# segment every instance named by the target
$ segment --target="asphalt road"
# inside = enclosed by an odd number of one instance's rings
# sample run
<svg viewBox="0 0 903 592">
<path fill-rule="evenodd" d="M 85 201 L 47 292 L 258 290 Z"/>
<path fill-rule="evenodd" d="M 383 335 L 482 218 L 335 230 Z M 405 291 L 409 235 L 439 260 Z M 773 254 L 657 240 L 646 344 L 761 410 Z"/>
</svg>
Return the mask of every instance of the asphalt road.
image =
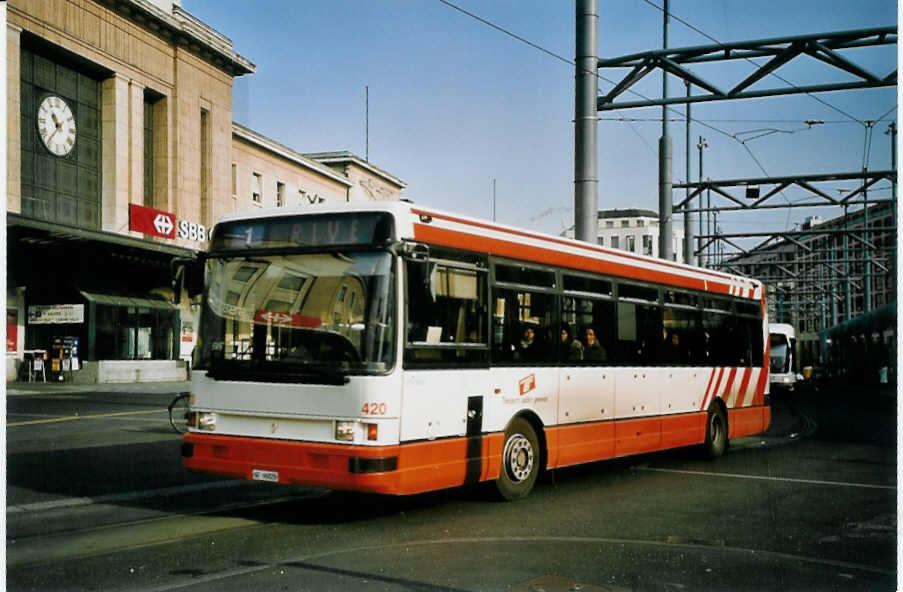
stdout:
<svg viewBox="0 0 903 592">
<path fill-rule="evenodd" d="M 896 398 L 867 389 L 852 392 L 831 388 L 774 397 L 772 428 L 763 436 L 734 440 L 726 456 L 709 462 L 691 450 L 678 450 L 554 471 L 543 476 L 529 498 L 513 503 L 494 502 L 484 486 L 401 498 L 361 495 L 215 479 L 185 472 L 179 462 L 179 436 L 169 430 L 165 409 L 173 389 L 134 386 L 125 392 L 53 392 L 14 387 L 7 400 L 7 586 L 9 590 L 473 590 L 554 591 L 577 590 L 896 590 Z"/>
</svg>

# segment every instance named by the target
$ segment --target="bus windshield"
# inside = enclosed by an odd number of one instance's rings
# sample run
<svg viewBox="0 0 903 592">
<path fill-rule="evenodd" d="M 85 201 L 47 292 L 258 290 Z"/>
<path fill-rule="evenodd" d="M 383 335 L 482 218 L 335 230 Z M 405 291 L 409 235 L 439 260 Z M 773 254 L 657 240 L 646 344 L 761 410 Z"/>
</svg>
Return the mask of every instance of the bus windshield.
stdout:
<svg viewBox="0 0 903 592">
<path fill-rule="evenodd" d="M 194 365 L 216 379 L 281 382 L 344 383 L 348 374 L 376 374 L 388 372 L 394 363 L 395 342 L 394 269 L 393 258 L 387 251 L 287 254 L 210 258 L 206 264 L 206 288 Z"/>
<path fill-rule="evenodd" d="M 770 336 L 770 371 L 773 373 L 785 373 L 789 372 L 789 364 L 790 360 L 789 353 L 789 344 L 786 335 L 772 333 Z"/>
</svg>

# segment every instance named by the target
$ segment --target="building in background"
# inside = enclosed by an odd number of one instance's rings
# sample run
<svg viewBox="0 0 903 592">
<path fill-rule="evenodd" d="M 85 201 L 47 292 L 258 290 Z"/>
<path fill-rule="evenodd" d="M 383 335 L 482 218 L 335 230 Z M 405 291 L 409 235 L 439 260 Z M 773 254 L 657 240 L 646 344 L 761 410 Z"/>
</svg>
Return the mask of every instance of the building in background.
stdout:
<svg viewBox="0 0 903 592">
<path fill-rule="evenodd" d="M 597 245 L 608 247 L 654 257 L 658 257 L 659 231 L 659 220 L 658 213 L 651 210 L 639 209 L 612 209 L 599 211 L 597 218 Z M 683 229 L 673 225 L 672 239 L 673 243 L 672 248 L 674 261 L 683 261 Z M 575 238 L 575 230 L 573 226 L 562 234 L 570 238 Z"/>
<path fill-rule="evenodd" d="M 181 8 L 179 0 L 10 0 L 7 4 L 7 305 L 7 380 L 24 377 L 34 355 L 44 353 L 55 358 L 43 365 L 72 379 L 86 382 L 167 380 L 185 377 L 183 360 L 194 343 L 194 311 L 186 299 L 176 306 L 170 286 L 170 261 L 204 249 L 210 228 L 224 213 L 248 209 L 364 199 L 397 199 L 405 185 L 401 180 L 347 152 L 305 156 L 231 120 L 233 78 L 255 73 L 255 65 L 235 51 L 230 40 Z"/>
<path fill-rule="evenodd" d="M 897 293 L 896 272 L 896 230 L 893 210 L 887 203 L 869 207 L 867 219 L 863 208 L 829 220 L 812 217 L 803 222 L 800 231 L 813 230 L 813 235 L 794 236 L 793 240 L 769 240 L 744 254 L 725 259 L 718 265 L 719 269 L 760 279 L 766 287 L 769 318 L 774 322 L 787 323 L 794 326 L 798 337 L 799 358 L 803 366 L 817 366 L 825 364 L 829 346 L 843 347 L 825 342 L 829 331 L 871 313 L 887 312 L 882 317 L 895 318 Z M 896 332 L 894 323 L 885 323 L 881 330 L 865 336 L 869 341 L 876 341 L 884 357 L 895 361 Z M 886 364 L 893 369 L 897 364 Z"/>
</svg>

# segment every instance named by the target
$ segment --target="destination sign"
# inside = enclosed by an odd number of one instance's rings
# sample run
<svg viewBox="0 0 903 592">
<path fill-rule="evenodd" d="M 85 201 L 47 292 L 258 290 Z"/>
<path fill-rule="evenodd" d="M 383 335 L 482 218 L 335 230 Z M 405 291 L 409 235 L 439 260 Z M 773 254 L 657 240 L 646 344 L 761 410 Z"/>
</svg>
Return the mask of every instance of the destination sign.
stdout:
<svg viewBox="0 0 903 592">
<path fill-rule="evenodd" d="M 262 218 L 222 223 L 214 229 L 210 251 L 306 247 L 329 247 L 385 244 L 393 238 L 392 216 L 384 211 L 341 214 L 326 214 L 277 218 Z"/>
</svg>

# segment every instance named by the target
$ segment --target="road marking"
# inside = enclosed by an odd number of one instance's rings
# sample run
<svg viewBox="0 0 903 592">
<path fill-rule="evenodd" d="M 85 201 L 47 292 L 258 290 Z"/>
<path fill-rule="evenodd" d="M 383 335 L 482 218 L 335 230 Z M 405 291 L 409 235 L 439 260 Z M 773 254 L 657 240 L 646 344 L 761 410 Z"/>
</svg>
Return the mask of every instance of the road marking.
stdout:
<svg viewBox="0 0 903 592">
<path fill-rule="evenodd" d="M 113 494 L 109 494 L 91 497 L 64 498 L 50 501 L 8 506 L 7 513 L 35 512 L 94 504 L 127 502 L 141 499 L 186 493 L 211 489 L 215 489 L 247 485 L 249 481 L 233 480 L 162 488 Z"/>
<path fill-rule="evenodd" d="M 11 427 L 70 421 L 88 419 L 93 419 L 122 416 L 135 415 L 167 412 L 166 408 L 157 409 L 100 414 L 88 415 L 83 415 L 60 417 L 49 419 L 23 421 L 19 422 L 7 423 L 7 427 Z"/>
<path fill-rule="evenodd" d="M 827 485 L 875 489 L 896 490 L 896 486 L 830 481 L 789 478 L 725 473 L 718 473 L 703 471 L 698 471 L 667 469 L 637 466 L 637 470 L 693 475 L 737 478 L 746 479 L 785 482 L 820 485 Z"/>
</svg>

